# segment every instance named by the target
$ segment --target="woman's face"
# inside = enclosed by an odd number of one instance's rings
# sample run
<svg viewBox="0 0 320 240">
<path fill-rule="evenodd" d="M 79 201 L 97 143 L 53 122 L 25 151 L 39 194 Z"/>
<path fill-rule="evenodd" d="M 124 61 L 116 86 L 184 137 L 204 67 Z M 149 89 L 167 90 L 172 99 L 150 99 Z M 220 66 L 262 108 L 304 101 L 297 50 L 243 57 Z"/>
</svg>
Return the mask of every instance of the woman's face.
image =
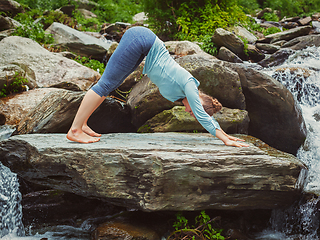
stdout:
<svg viewBox="0 0 320 240">
<path fill-rule="evenodd" d="M 185 107 L 185 111 L 189 113 L 190 115 L 196 119 L 196 118 L 193 113 L 189 104 L 187 98 L 185 98 L 182 100 L 182 104 L 183 103 Z"/>
</svg>

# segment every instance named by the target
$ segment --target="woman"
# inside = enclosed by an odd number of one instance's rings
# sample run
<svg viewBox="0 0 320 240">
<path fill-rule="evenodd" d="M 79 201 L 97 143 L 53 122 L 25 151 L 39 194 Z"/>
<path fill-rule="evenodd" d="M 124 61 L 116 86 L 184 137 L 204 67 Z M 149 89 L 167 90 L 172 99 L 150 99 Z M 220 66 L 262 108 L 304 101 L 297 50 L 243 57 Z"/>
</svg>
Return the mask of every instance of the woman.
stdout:
<svg viewBox="0 0 320 240">
<path fill-rule="evenodd" d="M 206 130 L 223 141 L 226 145 L 231 146 L 243 147 L 249 145 L 237 142 L 242 140 L 228 135 L 222 130 L 217 122 L 210 116 L 221 109 L 221 105 L 217 100 L 198 91 L 199 82 L 187 71 L 174 61 L 166 49 L 162 41 L 150 30 L 144 27 L 134 27 L 127 30 L 123 36 L 117 48 L 110 58 L 103 74 L 98 83 L 91 88 L 86 94 L 79 108 L 73 123 L 67 135 L 68 140 L 83 143 L 91 143 L 99 141 L 101 134 L 96 133 L 88 127 L 87 120 L 98 106 L 102 103 L 108 94 L 119 86 L 131 72 L 135 70 L 147 55 L 144 68 L 143 73 L 148 75 L 151 81 L 157 85 L 161 94 L 167 99 L 173 102 L 182 99 L 182 102 L 191 116 L 195 117 Z"/>
</svg>

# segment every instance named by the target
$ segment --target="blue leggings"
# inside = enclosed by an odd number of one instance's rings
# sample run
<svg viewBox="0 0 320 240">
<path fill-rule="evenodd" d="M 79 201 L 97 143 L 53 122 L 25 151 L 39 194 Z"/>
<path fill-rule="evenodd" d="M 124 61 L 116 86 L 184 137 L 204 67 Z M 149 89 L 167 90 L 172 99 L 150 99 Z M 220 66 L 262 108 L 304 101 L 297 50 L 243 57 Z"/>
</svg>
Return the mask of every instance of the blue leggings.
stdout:
<svg viewBox="0 0 320 240">
<path fill-rule="evenodd" d="M 152 46 L 155 40 L 156 36 L 152 31 L 147 28 L 143 27 L 133 27 L 128 29 L 122 37 L 120 42 L 114 53 L 113 53 L 108 62 L 104 72 L 100 79 L 91 89 L 100 96 L 106 96 L 112 91 L 121 85 L 125 78 L 137 68 L 144 58 L 148 53 Z"/>
</svg>

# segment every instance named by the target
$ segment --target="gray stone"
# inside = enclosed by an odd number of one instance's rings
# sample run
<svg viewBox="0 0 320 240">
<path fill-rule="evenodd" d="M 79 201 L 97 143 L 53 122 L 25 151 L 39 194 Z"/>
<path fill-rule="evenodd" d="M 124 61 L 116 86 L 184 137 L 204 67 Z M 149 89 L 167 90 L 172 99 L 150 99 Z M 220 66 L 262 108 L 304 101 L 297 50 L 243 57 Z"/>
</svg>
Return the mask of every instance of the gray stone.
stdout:
<svg viewBox="0 0 320 240">
<path fill-rule="evenodd" d="M 264 67 L 271 67 L 280 65 L 286 61 L 289 57 L 291 55 L 295 52 L 295 51 L 289 48 L 282 48 L 281 49 L 264 59 L 257 63 L 260 65 Z M 284 43 L 283 47 L 286 45 Z"/>
<path fill-rule="evenodd" d="M 260 139 L 275 148 L 292 154 L 296 154 L 301 145 L 304 143 L 306 136 L 306 126 L 302 114 L 301 109 L 288 89 L 275 79 L 263 73 L 244 65 L 225 62 L 222 64 L 238 73 L 241 81 L 241 84 L 246 101 L 246 109 L 249 113 L 250 122 L 249 129 L 249 134 Z"/>
<path fill-rule="evenodd" d="M 111 42 L 106 40 L 98 39 L 89 35 L 67 26 L 60 23 L 55 22 L 45 31 L 52 34 L 55 40 L 54 45 L 62 48 L 76 53 L 82 56 L 91 57 L 95 59 L 102 60 L 111 45 Z"/>
<path fill-rule="evenodd" d="M 31 110 L 26 114 L 19 124 L 16 131 L 17 134 L 38 133 L 67 133 L 71 125 L 76 113 L 85 94 L 84 92 L 77 92 L 60 89 L 59 90 L 50 92 Z M 107 98 L 104 101 L 88 120 L 88 125 L 95 131 L 100 133 L 121 132 L 133 132 L 135 129 L 130 122 L 130 113 L 128 108 L 123 104 L 111 98 Z"/>
<path fill-rule="evenodd" d="M 142 134 L 132 133 L 104 134 L 99 142 L 92 144 L 83 144 L 71 142 L 66 139 L 65 134 L 30 134 L 14 136 L 7 140 L 0 142 L 0 161 L 21 177 L 31 182 L 55 189 L 74 193 L 85 197 L 102 199 L 112 204 L 147 211 L 178 210 L 222 209 L 226 210 L 263 209 L 270 209 L 288 206 L 300 198 L 301 191 L 297 182 L 301 169 L 305 167 L 296 157 L 265 147 L 260 149 L 252 144 L 248 147 L 240 148 L 226 146 L 219 140 L 207 134 L 163 133 Z M 254 145 L 259 145 L 259 141 L 255 138 Z"/>
<path fill-rule="evenodd" d="M 273 54 L 274 53 L 280 49 L 280 46 L 279 46 L 272 44 L 257 43 L 256 46 L 259 50 L 262 50 L 269 54 Z"/>
<path fill-rule="evenodd" d="M 200 124 L 196 119 L 192 117 L 189 113 L 185 112 L 185 106 L 176 106 L 169 110 L 166 110 L 158 114 L 151 119 L 146 122 L 143 126 L 138 129 L 138 132 L 144 133 L 145 132 L 195 132 L 207 132 Z M 248 112 L 244 110 L 232 109 L 227 108 L 223 107 L 218 113 L 213 114 L 213 118 L 217 120 L 219 124 L 224 131 L 229 134 L 239 133 L 244 134 L 248 134 L 248 130 L 249 122 Z"/>
<path fill-rule="evenodd" d="M 12 36 L 3 39 L 0 43 L 0 66 L 16 65 L 20 67 L 35 84 L 39 87 L 51 87 L 63 83 L 77 85 L 78 88 L 82 90 L 88 90 L 101 76 L 99 73 L 74 61 L 55 53 L 50 52 L 31 39 L 16 36 Z"/>
<path fill-rule="evenodd" d="M 235 63 L 243 63 L 243 62 L 238 56 L 228 49 L 224 47 L 221 47 L 219 50 L 218 56 L 217 57 L 222 60 Z"/>
<path fill-rule="evenodd" d="M 236 35 L 241 37 L 245 39 L 250 43 L 253 43 L 257 41 L 257 37 L 255 36 L 245 28 L 244 27 L 236 26 L 231 29 Z"/>
<path fill-rule="evenodd" d="M 301 27 L 293 28 L 288 30 L 272 34 L 268 35 L 265 37 L 268 42 L 271 43 L 282 40 L 286 40 L 288 41 L 297 37 L 301 36 L 306 35 L 310 32 L 311 28 L 311 26 L 303 26 Z"/>
<path fill-rule="evenodd" d="M 189 55 L 179 58 L 176 60 L 179 64 L 193 75 L 200 83 L 199 89 L 203 90 L 203 92 L 218 99 L 221 104 L 226 107 L 230 108 L 239 109 L 245 109 L 245 100 L 244 96 L 242 92 L 241 85 L 239 77 L 237 73 L 230 69 L 220 65 L 221 61 L 206 57 L 206 56 L 194 54 L 195 55 Z"/>
<path fill-rule="evenodd" d="M 237 55 L 243 60 L 247 57 L 245 56 L 244 51 L 244 44 L 242 40 L 233 33 L 228 31 L 221 28 L 217 28 L 212 38 L 212 42 L 219 48 L 223 46 L 227 48 L 231 51 Z"/>
<path fill-rule="evenodd" d="M 144 76 L 139 82 L 135 84 L 128 96 L 127 103 L 131 110 L 132 114 L 132 122 L 135 127 L 138 128 L 148 120 L 157 114 L 165 110 L 171 109 L 173 106 L 178 105 L 166 99 L 161 95 L 157 86 L 153 83 L 150 80 L 147 76 Z"/>
<path fill-rule="evenodd" d="M 4 124 L 18 126 L 20 122 L 28 113 L 30 111 L 36 107 L 42 100 L 46 94 L 50 92 L 59 91 L 59 89 L 53 88 L 38 88 L 17 94 L 13 97 L 7 99 L 3 99 L 0 105 L 0 119 L 4 119 Z"/>
<path fill-rule="evenodd" d="M 13 14 L 17 14 L 18 13 L 23 12 L 23 9 L 19 3 L 13 0 L 1 0 L 0 3 L 0 12 L 8 12 Z"/>
<path fill-rule="evenodd" d="M 320 35 L 306 35 L 308 36 L 304 36 L 298 37 L 289 41 L 282 46 L 283 48 L 287 48 L 295 50 L 301 50 L 308 47 L 308 46 L 312 46 L 319 47 L 320 45 Z"/>
</svg>

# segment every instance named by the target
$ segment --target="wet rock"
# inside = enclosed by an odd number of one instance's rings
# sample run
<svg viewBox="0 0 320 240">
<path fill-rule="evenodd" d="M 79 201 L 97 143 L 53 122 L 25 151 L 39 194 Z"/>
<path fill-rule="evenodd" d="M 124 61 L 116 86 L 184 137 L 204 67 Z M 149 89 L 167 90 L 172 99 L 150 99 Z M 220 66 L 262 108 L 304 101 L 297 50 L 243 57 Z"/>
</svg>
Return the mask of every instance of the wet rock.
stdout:
<svg viewBox="0 0 320 240">
<path fill-rule="evenodd" d="M 292 55 L 295 51 L 289 48 L 281 48 L 281 49 L 276 52 L 270 56 L 264 59 L 257 63 L 263 67 L 271 67 L 280 65 L 288 59 L 290 55 Z M 283 47 L 286 45 L 284 43 Z"/>
<path fill-rule="evenodd" d="M 154 117 L 146 122 L 143 126 L 138 129 L 138 132 L 181 132 L 190 132 L 194 131 L 199 132 L 207 132 L 200 124 L 200 123 L 190 116 L 190 114 L 185 112 L 185 107 L 180 106 L 176 106 L 170 110 L 166 110 L 158 114 Z M 224 131 L 229 134 L 237 133 L 248 134 L 249 119 L 248 114 L 245 110 L 222 108 L 219 112 L 214 114 L 213 118 L 217 120 Z"/>
<path fill-rule="evenodd" d="M 320 35 L 306 35 L 308 36 L 304 36 L 298 37 L 290 41 L 289 41 L 282 46 L 284 48 L 289 48 L 295 50 L 301 50 L 308 47 L 309 46 L 313 46 L 317 47 L 320 46 Z"/>
<path fill-rule="evenodd" d="M 100 141 L 93 144 L 82 144 L 69 141 L 65 138 L 65 134 L 27 134 L 14 136 L 7 140 L 0 142 L 0 159 L 2 163 L 27 181 L 54 189 L 73 193 L 81 196 L 100 199 L 119 206 L 147 211 L 174 210 L 186 210 L 190 211 L 204 209 L 238 210 L 253 209 L 269 209 L 287 206 L 301 197 L 301 191 L 295 187 L 301 170 L 305 166 L 293 155 L 281 152 L 266 146 L 261 149 L 251 144 L 245 148 L 238 148 L 226 146 L 218 139 L 213 137 L 209 134 L 163 133 L 140 134 L 136 133 L 103 134 Z"/>
<path fill-rule="evenodd" d="M 250 120 L 249 129 L 249 134 L 258 138 L 265 142 L 271 146 L 283 151 L 295 154 L 303 143 L 306 137 L 306 126 L 302 114 L 301 109 L 288 89 L 275 79 L 265 74 L 246 66 L 224 62 L 224 65 L 232 69 L 238 73 L 241 81 L 241 84 L 246 101 L 246 110 L 248 111 Z"/>
</svg>

